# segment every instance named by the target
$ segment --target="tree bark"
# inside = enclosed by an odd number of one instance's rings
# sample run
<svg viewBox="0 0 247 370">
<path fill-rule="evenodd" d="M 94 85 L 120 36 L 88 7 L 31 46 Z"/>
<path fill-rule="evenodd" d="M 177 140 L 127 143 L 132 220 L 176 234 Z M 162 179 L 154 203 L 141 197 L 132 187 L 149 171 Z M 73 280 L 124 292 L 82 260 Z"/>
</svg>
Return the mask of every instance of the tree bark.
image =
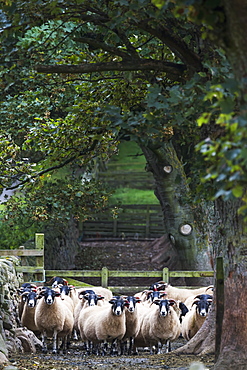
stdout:
<svg viewBox="0 0 247 370">
<path fill-rule="evenodd" d="M 122 62 L 114 62 L 92 63 L 88 63 L 76 65 L 37 65 L 36 68 L 37 72 L 44 73 L 64 73 L 81 74 L 93 72 L 114 71 L 136 71 L 140 70 L 145 71 L 161 71 L 166 72 L 171 80 L 176 80 L 181 78 L 183 74 L 186 69 L 186 65 L 171 62 L 161 61 L 153 59 L 136 59 L 133 61 L 125 60 Z"/>
<path fill-rule="evenodd" d="M 53 227 L 48 227 L 45 231 L 45 269 L 56 270 L 64 269 L 71 270 L 77 267 L 75 258 L 79 251 L 80 247 L 78 240 L 79 235 L 79 231 L 76 224 L 72 218 L 68 223 L 67 227 L 56 225 Z"/>
<path fill-rule="evenodd" d="M 189 190 L 182 164 L 177 157 L 175 150 L 171 142 L 163 142 L 159 144 L 150 143 L 147 145 L 139 144 L 142 150 L 148 163 L 147 169 L 153 173 L 155 184 L 155 194 L 160 202 L 164 216 L 164 223 L 165 231 L 169 236 L 172 243 L 179 254 L 182 270 L 211 270 L 212 268 L 209 262 L 209 258 L 207 252 L 207 241 L 199 236 L 197 225 L 195 221 L 194 216 L 189 198 Z M 180 230 L 183 225 L 191 226 L 191 231 L 188 235 L 184 235 Z M 206 281 L 194 280 L 190 278 L 188 282 L 189 286 L 195 283 L 204 285 Z"/>
<path fill-rule="evenodd" d="M 225 202 L 219 198 L 215 203 L 216 211 L 218 218 L 218 235 L 215 235 L 215 242 L 217 246 L 217 255 L 222 255 L 224 259 L 224 272 L 225 278 L 224 287 L 224 311 L 222 325 L 222 332 L 219 352 L 216 359 L 215 370 L 223 370 L 231 368 L 246 369 L 247 359 L 247 311 L 246 304 L 247 284 L 246 261 L 247 263 L 246 252 L 247 239 L 243 223 L 237 212 L 240 205 L 240 201 Z"/>
</svg>

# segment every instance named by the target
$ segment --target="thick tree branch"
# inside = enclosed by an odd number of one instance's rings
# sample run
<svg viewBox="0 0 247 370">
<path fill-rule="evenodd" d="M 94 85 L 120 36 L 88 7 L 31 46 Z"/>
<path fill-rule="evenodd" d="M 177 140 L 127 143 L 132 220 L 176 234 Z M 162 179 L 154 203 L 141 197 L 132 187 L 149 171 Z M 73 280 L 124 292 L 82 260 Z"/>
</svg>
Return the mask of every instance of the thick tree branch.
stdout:
<svg viewBox="0 0 247 370">
<path fill-rule="evenodd" d="M 158 38 L 166 45 L 170 48 L 173 53 L 181 59 L 183 63 L 184 63 L 190 68 L 192 68 L 198 71 L 202 70 L 203 68 L 201 61 L 198 55 L 191 50 L 188 46 L 181 38 L 176 35 L 172 34 L 165 26 L 156 25 L 155 29 L 148 23 L 149 19 L 138 22 L 136 25 L 137 27 L 142 29 L 149 33 L 149 34 L 154 36 Z"/>
<path fill-rule="evenodd" d="M 42 73 L 50 73 L 81 74 L 94 72 L 115 71 L 136 71 L 140 70 L 145 71 L 155 71 L 166 72 L 168 76 L 171 80 L 181 78 L 183 74 L 186 69 L 185 65 L 162 61 L 150 59 L 144 59 L 142 60 L 137 60 L 118 62 L 92 63 L 88 63 L 76 65 L 37 65 L 36 68 L 37 72 Z"/>
</svg>

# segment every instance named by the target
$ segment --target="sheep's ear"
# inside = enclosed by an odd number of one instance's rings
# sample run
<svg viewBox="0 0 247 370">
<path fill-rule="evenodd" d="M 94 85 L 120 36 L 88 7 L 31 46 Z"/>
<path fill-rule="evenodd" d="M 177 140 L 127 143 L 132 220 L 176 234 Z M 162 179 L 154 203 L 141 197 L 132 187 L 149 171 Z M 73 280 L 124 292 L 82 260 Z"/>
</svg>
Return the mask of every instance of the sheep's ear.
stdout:
<svg viewBox="0 0 247 370">
<path fill-rule="evenodd" d="M 163 297 L 167 295 L 167 293 L 165 291 L 163 292 L 160 291 L 160 297 Z"/>
<path fill-rule="evenodd" d="M 140 298 L 136 298 L 136 303 L 140 303 L 141 301 L 141 299 Z"/>
<path fill-rule="evenodd" d="M 196 296 L 195 295 L 194 299 L 200 299 L 198 300 L 202 299 L 203 294 L 202 296 L 201 294 Z"/>
<path fill-rule="evenodd" d="M 197 306 L 200 301 L 199 299 L 197 300 L 196 300 L 192 303 L 192 307 L 195 303 Z"/>
<path fill-rule="evenodd" d="M 98 296 L 100 295 L 97 296 L 98 300 L 101 300 L 105 298 L 102 296 Z"/>
<path fill-rule="evenodd" d="M 116 300 L 114 297 L 113 299 L 109 300 L 110 305 L 111 304 L 114 304 Z"/>
<path fill-rule="evenodd" d="M 55 297 L 61 296 L 61 293 L 56 291 L 55 292 Z"/>
<path fill-rule="evenodd" d="M 29 291 L 25 291 L 20 295 L 23 296 L 27 296 L 30 292 Z"/>
<path fill-rule="evenodd" d="M 170 299 L 169 301 L 169 305 L 173 305 L 177 302 L 174 300 Z"/>
<path fill-rule="evenodd" d="M 161 300 L 155 300 L 151 303 L 158 305 L 159 305 L 160 301 Z"/>
</svg>

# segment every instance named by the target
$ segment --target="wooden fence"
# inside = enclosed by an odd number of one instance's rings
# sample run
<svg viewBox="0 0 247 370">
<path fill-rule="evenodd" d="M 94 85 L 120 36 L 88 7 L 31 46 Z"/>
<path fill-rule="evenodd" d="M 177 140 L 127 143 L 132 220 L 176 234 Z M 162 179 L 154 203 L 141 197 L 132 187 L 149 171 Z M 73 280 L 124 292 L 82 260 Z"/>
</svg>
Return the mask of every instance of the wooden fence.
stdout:
<svg viewBox="0 0 247 370">
<path fill-rule="evenodd" d="M 88 286 L 90 285 L 75 279 L 78 278 L 100 278 L 101 285 L 119 293 L 130 290 L 135 291 L 144 290 L 146 286 L 131 287 L 121 286 L 109 286 L 109 278 L 149 278 L 153 278 L 156 280 L 162 280 L 168 283 L 171 277 L 191 277 L 195 278 L 206 277 L 214 277 L 214 271 L 170 271 L 166 266 L 160 271 L 134 271 L 110 270 L 106 267 L 104 267 L 100 270 L 45 270 L 44 265 L 44 234 L 39 233 L 35 235 L 35 249 L 23 249 L 23 248 L 12 250 L 0 250 L 0 256 L 16 256 L 20 257 L 20 265 L 16 267 L 17 272 L 22 272 L 24 277 L 24 282 L 36 282 L 43 283 L 50 278 L 54 276 L 58 276 L 66 278 L 71 283 L 77 286 Z M 31 258 L 31 263 L 27 260 Z"/>
<path fill-rule="evenodd" d="M 100 270 L 44 270 L 44 234 L 35 234 L 35 249 L 27 249 L 21 248 L 13 250 L 0 250 L 0 256 L 4 257 L 11 256 L 15 256 L 20 257 L 21 263 L 20 265 L 16 267 L 17 272 L 23 273 L 24 281 L 28 282 L 43 283 L 50 277 L 57 276 L 63 277 L 76 286 L 90 286 L 90 285 L 74 279 L 76 278 L 91 277 L 99 277 L 101 280 L 101 284 L 103 287 L 107 287 L 118 294 L 120 294 L 130 290 L 134 293 L 140 291 L 148 287 L 138 286 L 139 287 L 108 286 L 109 277 L 119 277 L 123 278 L 130 277 L 140 277 L 144 278 L 149 277 L 155 278 L 155 280 L 162 280 L 169 283 L 170 277 L 211 277 L 215 276 L 216 300 L 215 298 L 216 312 L 216 329 L 215 352 L 216 361 L 220 351 L 222 327 L 224 308 L 224 282 L 223 261 L 223 257 L 218 257 L 216 261 L 216 274 L 212 271 L 170 271 L 165 266 L 162 271 L 131 271 L 109 270 L 105 267 Z M 28 263 L 28 258 L 32 258 L 35 266 L 30 266 Z M 33 279 L 29 279 L 31 275 Z"/>
<path fill-rule="evenodd" d="M 99 172 L 98 175 L 101 181 L 106 182 L 110 187 L 115 189 L 118 187 L 129 187 L 131 182 L 131 187 L 134 187 L 136 189 L 153 190 L 154 188 L 154 179 L 151 173 L 146 172 L 143 170 L 142 172 L 138 171 L 131 171 L 113 170 L 115 171 L 111 171 Z M 108 167 L 110 166 L 111 167 L 110 163 L 109 162 Z"/>
<path fill-rule="evenodd" d="M 79 224 L 81 239 L 94 238 L 98 239 L 105 238 L 111 238 L 111 237 L 124 239 L 128 237 L 129 238 L 139 239 L 146 238 L 157 238 L 164 235 L 164 231 L 163 214 L 160 205 L 122 205 L 120 210 L 123 210 L 119 213 L 118 218 L 113 218 L 111 212 L 105 212 L 100 214 L 94 215 L 94 219 L 83 222 Z"/>
</svg>

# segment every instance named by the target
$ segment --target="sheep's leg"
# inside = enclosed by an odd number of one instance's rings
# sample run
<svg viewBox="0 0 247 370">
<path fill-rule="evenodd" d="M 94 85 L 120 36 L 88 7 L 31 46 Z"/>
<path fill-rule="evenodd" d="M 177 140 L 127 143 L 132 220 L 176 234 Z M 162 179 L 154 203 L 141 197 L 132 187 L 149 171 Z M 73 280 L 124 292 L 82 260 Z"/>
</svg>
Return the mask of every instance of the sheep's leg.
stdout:
<svg viewBox="0 0 247 370">
<path fill-rule="evenodd" d="M 126 345 L 127 341 L 121 341 L 120 344 L 120 355 L 124 355 L 124 354 L 126 351 Z"/>
<path fill-rule="evenodd" d="M 84 343 L 87 355 L 90 355 L 91 353 L 91 349 L 92 343 L 89 341 L 85 341 Z"/>
<path fill-rule="evenodd" d="M 133 355 L 138 355 L 138 350 L 135 344 L 135 341 L 133 341 Z"/>
<path fill-rule="evenodd" d="M 93 342 L 92 353 L 92 354 L 97 355 L 99 355 L 98 344 L 94 343 Z"/>
<path fill-rule="evenodd" d="M 167 353 L 170 352 L 171 352 L 171 342 L 169 339 L 167 342 Z"/>
<path fill-rule="evenodd" d="M 107 341 L 104 341 L 102 344 L 102 354 L 104 357 L 107 353 L 108 349 L 108 345 Z"/>
<path fill-rule="evenodd" d="M 57 344 L 58 340 L 57 336 L 57 332 L 58 331 L 54 330 L 53 335 L 53 349 L 52 353 L 55 354 L 57 354 Z"/>
<path fill-rule="evenodd" d="M 117 352 L 116 343 L 116 339 L 112 340 L 111 344 L 110 355 L 115 355 Z"/>
<path fill-rule="evenodd" d="M 73 329 L 73 334 L 72 339 L 77 341 L 78 339 L 78 337 L 76 329 Z"/>
<path fill-rule="evenodd" d="M 42 351 L 43 353 L 47 353 L 47 336 L 45 331 L 44 330 L 41 334 L 42 342 Z"/>
<path fill-rule="evenodd" d="M 130 337 L 129 340 L 129 344 L 128 353 L 130 356 L 132 352 L 133 344 L 134 340 L 133 337 Z"/>
<path fill-rule="evenodd" d="M 68 336 L 66 335 L 63 339 L 61 349 L 62 347 L 63 353 L 63 354 L 67 354 L 66 353 L 68 346 Z"/>
</svg>

